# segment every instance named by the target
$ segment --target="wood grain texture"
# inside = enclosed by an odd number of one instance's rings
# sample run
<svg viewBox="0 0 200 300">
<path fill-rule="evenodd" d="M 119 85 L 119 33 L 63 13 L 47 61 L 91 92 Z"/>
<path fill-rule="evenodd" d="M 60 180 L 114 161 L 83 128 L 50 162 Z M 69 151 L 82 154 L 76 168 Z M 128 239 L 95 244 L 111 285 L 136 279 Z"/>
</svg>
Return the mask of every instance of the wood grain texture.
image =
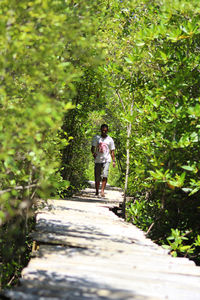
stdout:
<svg viewBox="0 0 200 300">
<path fill-rule="evenodd" d="M 36 220 L 36 230 L 32 235 L 37 244 L 38 251 L 34 251 L 34 256 L 22 273 L 21 286 L 15 289 L 5 292 L 6 296 L 14 300 L 20 299 L 41 300 L 49 299 L 54 300 L 61 299 L 78 300 L 87 299 L 98 300 L 102 299 L 131 300 L 157 300 L 162 299 L 179 300 L 200 300 L 200 267 L 195 266 L 194 262 L 184 258 L 173 258 L 161 247 L 155 244 L 151 240 L 146 238 L 144 233 L 134 226 L 125 222 L 108 209 L 114 205 L 123 201 L 122 191 L 108 187 L 105 199 L 94 197 L 94 188 L 89 188 L 72 198 L 64 200 L 48 200 L 45 206 L 38 210 Z"/>
</svg>

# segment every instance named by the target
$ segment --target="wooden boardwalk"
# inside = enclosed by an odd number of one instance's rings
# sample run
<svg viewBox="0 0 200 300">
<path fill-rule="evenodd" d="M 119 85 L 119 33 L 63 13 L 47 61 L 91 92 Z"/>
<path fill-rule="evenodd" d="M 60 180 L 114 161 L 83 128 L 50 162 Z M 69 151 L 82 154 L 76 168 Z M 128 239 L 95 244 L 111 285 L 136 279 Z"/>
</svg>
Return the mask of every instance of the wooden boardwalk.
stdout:
<svg viewBox="0 0 200 300">
<path fill-rule="evenodd" d="M 52 300 L 62 299 L 67 300 L 104 300 L 108 299 L 119 300 L 159 300 L 163 299 L 186 300 L 200 300 L 200 268 L 186 258 L 173 258 L 167 254 L 166 250 L 146 238 L 143 232 L 134 226 L 125 222 L 108 209 L 122 201 L 122 192 L 116 189 L 107 189 L 105 199 L 94 197 L 94 188 L 87 188 L 81 195 L 65 200 L 48 200 L 47 204 L 37 212 L 36 229 L 34 236 L 37 246 L 33 256 L 28 265 L 23 271 L 20 287 L 4 292 L 9 299 Z"/>
</svg>

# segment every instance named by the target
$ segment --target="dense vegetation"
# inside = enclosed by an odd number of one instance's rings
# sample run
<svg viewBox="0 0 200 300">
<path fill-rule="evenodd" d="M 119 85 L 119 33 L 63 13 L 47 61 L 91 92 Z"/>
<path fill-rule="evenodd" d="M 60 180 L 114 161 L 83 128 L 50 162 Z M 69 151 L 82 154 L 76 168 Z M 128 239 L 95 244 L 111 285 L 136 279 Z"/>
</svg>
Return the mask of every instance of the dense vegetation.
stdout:
<svg viewBox="0 0 200 300">
<path fill-rule="evenodd" d="M 117 14 L 111 16 L 107 23 L 105 39 L 110 41 L 107 48 L 108 66 L 104 68 L 104 72 L 113 93 L 112 101 L 116 104 L 115 118 L 122 127 L 123 133 L 120 137 L 126 146 L 128 136 L 130 154 L 130 159 L 128 189 L 128 194 L 132 196 L 134 200 L 128 203 L 127 218 L 147 232 L 155 240 L 161 244 L 168 244 L 174 255 L 181 254 L 191 257 L 199 262 L 199 248 L 200 244 L 199 199 L 200 192 L 199 166 L 199 85 L 200 81 L 199 64 L 199 26 L 200 22 L 199 5 L 196 1 L 149 1 L 137 3 L 127 3 L 123 1 Z"/>
<path fill-rule="evenodd" d="M 0 28 L 0 41 L 1 55 L 0 59 L 1 73 L 0 98 L 1 96 L 0 125 L 1 130 L 0 137 L 1 152 L 0 157 L 0 166 L 1 170 L 0 177 L 0 223 L 7 228 L 13 227 L 13 223 L 20 229 L 15 220 L 22 215 L 22 222 L 26 223 L 35 201 L 39 197 L 45 199 L 51 196 L 59 196 L 69 185 L 68 176 L 62 176 L 65 165 L 61 166 L 61 161 L 65 159 L 62 151 L 71 140 L 71 145 L 77 142 L 79 135 L 80 139 L 79 146 L 82 142 L 82 136 L 79 130 L 84 117 L 84 112 L 78 125 L 78 112 L 81 108 L 81 104 L 77 99 L 83 100 L 83 96 L 78 93 L 84 85 L 84 79 L 87 73 L 93 73 L 102 56 L 95 35 L 95 14 L 97 2 L 86 4 L 80 2 L 50 1 L 37 0 L 33 1 L 3 0 L 0 4 L 1 23 Z M 10 247 L 4 236 L 7 231 L 1 230 L 1 262 L 5 262 L 3 255 L 4 243 L 15 251 L 16 247 Z M 3 276 L 8 272 L 12 278 L 13 263 L 11 259 L 6 270 L 2 264 Z M 76 171 L 77 166 L 71 165 L 70 175 Z M 12 239 L 13 244 L 19 244 L 16 231 L 16 239 Z M 10 258 L 13 253 L 10 249 Z M 71 161 L 70 156 L 67 161 Z"/>
<path fill-rule="evenodd" d="M 1 236 L 5 234 L 4 228 L 21 228 L 16 221 L 17 216 L 22 216 L 26 223 L 36 198 L 65 197 L 85 185 L 91 175 L 89 171 L 92 161 L 90 150 L 90 141 L 102 122 L 109 123 L 110 133 L 115 141 L 118 166 L 115 176 L 115 184 L 125 187 L 125 193 L 133 199 L 126 204 L 126 218 L 147 232 L 154 240 L 169 247 L 174 255 L 185 255 L 199 262 L 200 230 L 199 210 L 200 182 L 199 174 L 200 104 L 199 100 L 200 74 L 199 65 L 200 5 L 198 0 L 143 0 L 127 1 L 112 0 L 108 1 L 20 0 L 2 0 L 0 4 L 1 25 L 0 26 L 1 65 L 0 142 L 1 146 L 0 159 L 0 204 Z M 1 249 L 5 249 L 7 241 L 1 238 Z M 5 272 L 12 277 L 11 265 Z M 18 242 L 13 237 L 13 245 Z"/>
<path fill-rule="evenodd" d="M 200 71 L 199 66 L 199 39 L 200 9 L 198 1 L 145 1 L 137 3 L 122 1 L 117 13 L 112 11 L 103 31 L 103 39 L 109 43 L 106 49 L 107 58 L 109 62 L 103 71 L 107 80 L 106 86 L 110 86 L 111 94 L 110 99 L 113 106 L 115 102 L 115 111 L 113 117 L 121 127 L 119 135 L 124 155 L 129 156 L 129 161 L 122 160 L 123 178 L 126 170 L 129 166 L 128 193 L 134 199 L 127 204 L 127 219 L 146 231 L 154 240 L 169 247 L 174 255 L 182 255 L 189 256 L 199 263 L 199 248 L 200 244 L 199 199 L 200 191 L 199 166 L 199 111 L 200 107 L 199 96 Z"/>
</svg>

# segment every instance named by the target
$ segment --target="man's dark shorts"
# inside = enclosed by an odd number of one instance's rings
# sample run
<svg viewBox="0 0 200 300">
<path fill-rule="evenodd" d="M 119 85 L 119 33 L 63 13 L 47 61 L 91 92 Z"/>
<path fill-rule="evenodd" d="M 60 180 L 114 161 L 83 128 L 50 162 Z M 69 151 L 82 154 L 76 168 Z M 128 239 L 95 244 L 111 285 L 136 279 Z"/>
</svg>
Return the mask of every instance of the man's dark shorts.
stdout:
<svg viewBox="0 0 200 300">
<path fill-rule="evenodd" d="M 107 163 L 95 163 L 95 181 L 99 182 L 101 181 L 101 177 L 103 178 L 107 178 L 108 176 L 110 162 L 105 162 Z"/>
</svg>

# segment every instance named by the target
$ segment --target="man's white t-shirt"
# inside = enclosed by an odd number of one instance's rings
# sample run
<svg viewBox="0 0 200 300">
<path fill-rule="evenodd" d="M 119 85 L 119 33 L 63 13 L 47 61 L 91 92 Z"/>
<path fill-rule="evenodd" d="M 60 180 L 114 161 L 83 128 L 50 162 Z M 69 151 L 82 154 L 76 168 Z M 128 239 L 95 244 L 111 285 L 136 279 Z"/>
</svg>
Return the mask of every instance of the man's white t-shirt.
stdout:
<svg viewBox="0 0 200 300">
<path fill-rule="evenodd" d="M 105 137 L 105 138 L 99 135 L 97 135 L 93 138 L 92 142 L 92 146 L 96 147 L 96 151 L 97 155 L 95 159 L 95 163 L 100 163 L 111 162 L 111 158 L 110 151 L 115 150 L 115 147 L 113 139 L 109 136 Z"/>
</svg>

